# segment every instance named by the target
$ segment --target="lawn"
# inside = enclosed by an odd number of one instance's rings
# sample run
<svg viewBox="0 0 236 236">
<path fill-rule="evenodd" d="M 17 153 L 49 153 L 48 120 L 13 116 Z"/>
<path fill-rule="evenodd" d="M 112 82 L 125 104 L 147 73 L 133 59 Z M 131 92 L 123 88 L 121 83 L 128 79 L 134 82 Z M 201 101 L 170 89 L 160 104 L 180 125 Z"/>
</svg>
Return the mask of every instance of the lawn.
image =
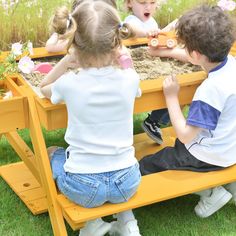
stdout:
<svg viewBox="0 0 236 236">
<path fill-rule="evenodd" d="M 201 219 L 195 216 L 193 209 L 198 200 L 198 196 L 193 195 L 189 195 L 133 210 L 139 223 L 140 231 L 143 236 L 236 236 L 236 208 L 233 201 L 229 203 L 217 213 L 206 219 Z M 1 32 L 0 47 L 1 50 L 8 50 L 11 43 L 21 41 L 31 40 L 35 46 L 43 46 L 49 35 L 48 26 L 48 22 L 56 6 L 64 5 L 70 6 L 71 0 L 42 0 L 38 1 L 34 0 L 29 0 L 25 1 L 0 1 L 0 17 L 1 21 L 0 28 Z M 0 235 L 5 236 L 48 236 L 53 235 L 49 217 L 47 213 L 36 216 L 33 216 L 30 212 L 5 182 L 0 177 Z M 170 22 L 181 15 L 186 10 L 196 5 L 207 1 L 197 0 L 170 0 L 163 4 L 155 16 L 160 26 L 163 27 Z M 0 140 L 0 165 L 21 161 L 3 136 Z M 44 131 L 45 140 L 47 145 L 67 146 L 64 140 L 64 129 L 53 131 Z M 135 133 L 141 132 L 140 123 L 147 114 L 142 114 L 134 117 L 135 125 Z M 23 130 L 18 132 L 27 143 L 31 146 L 28 130 Z M 123 7 L 123 0 L 117 0 L 118 8 L 123 19 L 127 15 Z M 73 232 L 68 225 L 68 235 L 78 235 L 78 232 Z M 217 1 L 209 0 L 212 5 Z M 111 221 L 111 216 L 106 218 Z"/>
<path fill-rule="evenodd" d="M 193 210 L 198 200 L 198 196 L 192 195 L 181 197 L 133 210 L 139 223 L 140 229 L 143 236 L 217 236 L 236 236 L 236 210 L 233 200 L 229 203 L 217 213 L 206 219 L 201 219 L 195 216 Z M 4 181 L 0 178 L 0 235 L 7 236 L 48 236 L 53 235 L 48 214 L 46 213 L 34 217 L 31 213 Z M 0 163 L 1 165 L 17 161 L 20 161 L 18 157 L 9 145 L 4 137 L 0 140 L 0 150 L 1 156 Z M 48 146 L 53 145 L 66 146 L 65 142 L 63 141 L 64 129 L 54 131 L 44 132 L 45 139 Z M 29 135 L 27 129 L 19 132 L 26 142 L 30 145 Z M 78 232 L 73 232 L 68 225 L 68 235 L 78 235 Z M 137 122 L 136 127 L 138 126 L 140 117 L 136 117 Z M 107 217 L 107 220 L 111 220 L 111 217 Z"/>
</svg>

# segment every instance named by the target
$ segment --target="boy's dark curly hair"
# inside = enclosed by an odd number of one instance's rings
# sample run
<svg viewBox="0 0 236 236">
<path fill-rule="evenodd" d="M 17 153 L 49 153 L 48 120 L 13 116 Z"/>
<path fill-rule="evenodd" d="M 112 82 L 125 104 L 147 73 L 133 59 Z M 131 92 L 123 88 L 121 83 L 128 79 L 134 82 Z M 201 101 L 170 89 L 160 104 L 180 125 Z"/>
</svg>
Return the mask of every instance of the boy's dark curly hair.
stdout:
<svg viewBox="0 0 236 236">
<path fill-rule="evenodd" d="M 197 51 L 204 55 L 208 58 L 210 62 L 222 62 L 229 52 L 235 39 L 234 25 L 229 16 L 224 13 L 220 8 L 216 6 L 203 5 L 189 11 L 180 18 L 176 27 L 178 39 L 185 47 L 189 51 L 187 52 Z"/>
</svg>

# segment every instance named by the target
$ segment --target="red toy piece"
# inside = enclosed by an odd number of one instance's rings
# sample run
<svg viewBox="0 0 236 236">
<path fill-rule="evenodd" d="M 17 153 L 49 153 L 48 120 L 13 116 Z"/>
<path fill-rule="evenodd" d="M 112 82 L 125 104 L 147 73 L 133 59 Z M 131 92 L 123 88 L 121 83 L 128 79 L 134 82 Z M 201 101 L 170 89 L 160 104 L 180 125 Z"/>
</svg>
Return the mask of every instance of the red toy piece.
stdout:
<svg viewBox="0 0 236 236">
<path fill-rule="evenodd" d="M 52 69 L 53 67 L 52 65 L 46 62 L 45 63 L 41 63 L 36 65 L 33 71 L 35 71 L 45 74 L 49 73 Z"/>
</svg>

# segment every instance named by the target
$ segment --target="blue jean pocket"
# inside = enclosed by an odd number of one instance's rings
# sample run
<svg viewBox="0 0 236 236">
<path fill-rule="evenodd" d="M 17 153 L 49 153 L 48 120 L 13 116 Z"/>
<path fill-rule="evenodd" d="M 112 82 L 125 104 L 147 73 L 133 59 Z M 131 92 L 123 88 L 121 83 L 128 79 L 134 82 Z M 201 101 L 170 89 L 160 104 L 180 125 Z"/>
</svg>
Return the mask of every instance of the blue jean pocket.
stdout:
<svg viewBox="0 0 236 236">
<path fill-rule="evenodd" d="M 128 201 L 135 193 L 139 185 L 141 180 L 141 176 L 138 163 L 137 165 L 136 163 L 135 165 L 129 168 L 127 168 L 127 171 L 121 176 L 116 180 L 114 181 L 117 188 L 121 194 L 124 199 L 122 200 L 124 201 Z"/>
<path fill-rule="evenodd" d="M 99 183 L 98 182 L 94 182 L 94 180 L 90 179 L 89 175 L 83 174 L 74 174 L 68 173 L 64 176 L 60 176 L 57 180 L 57 184 L 60 191 L 65 195 L 72 201 L 84 207 L 89 208 L 93 207 L 92 203 L 97 193 L 99 187 Z"/>
</svg>

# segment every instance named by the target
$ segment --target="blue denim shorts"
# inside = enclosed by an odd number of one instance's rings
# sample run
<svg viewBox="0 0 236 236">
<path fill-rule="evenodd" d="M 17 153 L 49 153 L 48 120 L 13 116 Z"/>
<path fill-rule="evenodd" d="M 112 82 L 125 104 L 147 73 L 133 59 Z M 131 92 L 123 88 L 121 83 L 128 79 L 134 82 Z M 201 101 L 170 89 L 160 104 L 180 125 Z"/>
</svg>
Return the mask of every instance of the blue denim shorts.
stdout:
<svg viewBox="0 0 236 236">
<path fill-rule="evenodd" d="M 139 185 L 141 178 L 141 176 L 138 163 L 130 167 L 124 169 L 113 171 L 101 173 L 87 174 L 77 174 L 65 172 L 63 167 L 66 160 L 65 151 L 63 148 L 59 148 L 52 154 L 51 161 L 51 166 L 54 178 L 57 184 L 59 190 L 72 201 L 82 206 L 87 208 L 91 208 L 99 206 L 107 202 L 114 203 L 118 203 L 125 202 L 134 195 Z"/>
</svg>

